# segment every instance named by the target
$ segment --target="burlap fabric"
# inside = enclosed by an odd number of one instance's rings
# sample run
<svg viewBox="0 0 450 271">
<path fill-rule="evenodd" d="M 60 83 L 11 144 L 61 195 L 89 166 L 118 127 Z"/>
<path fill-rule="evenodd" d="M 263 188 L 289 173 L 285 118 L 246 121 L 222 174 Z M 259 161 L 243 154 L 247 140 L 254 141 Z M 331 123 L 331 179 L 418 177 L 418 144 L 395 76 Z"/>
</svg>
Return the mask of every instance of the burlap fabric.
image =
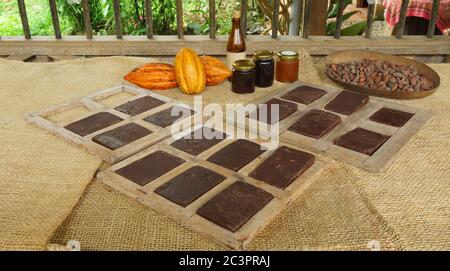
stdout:
<svg viewBox="0 0 450 271">
<path fill-rule="evenodd" d="M 114 57 L 45 64 L 34 64 L 0 61 L 0 145 L 2 149 L 0 163 L 0 249 L 45 249 L 49 243 L 63 244 L 72 238 L 80 241 L 82 249 L 95 250 L 116 249 L 120 250 L 137 249 L 200 249 L 211 250 L 224 248 L 213 242 L 99 183 L 90 181 L 101 161 L 23 121 L 22 114 L 85 95 L 94 91 L 120 83 L 125 72 L 149 59 Z M 400 152 L 391 166 L 379 174 L 369 173 L 346 164 L 330 160 L 335 166 L 334 171 L 326 173 L 295 201 L 262 233 L 254 241 L 248 249 L 297 249 L 312 250 L 368 249 L 368 244 L 383 249 L 450 249 L 450 172 L 448 168 L 450 145 L 448 137 L 450 130 L 450 83 L 449 64 L 432 66 L 441 76 L 442 86 L 435 94 L 425 99 L 402 102 L 424 108 L 434 112 L 433 118 Z M 204 102 L 249 102 L 279 88 L 278 84 L 272 89 L 259 92 L 251 97 L 233 95 L 225 85 L 218 89 L 208 89 L 203 96 Z M 322 76 L 323 68 L 317 64 L 316 69 L 306 68 L 300 72 L 302 81 L 334 85 Z M 167 96 L 191 102 L 193 98 L 184 95 L 175 89 L 165 92 Z"/>
</svg>

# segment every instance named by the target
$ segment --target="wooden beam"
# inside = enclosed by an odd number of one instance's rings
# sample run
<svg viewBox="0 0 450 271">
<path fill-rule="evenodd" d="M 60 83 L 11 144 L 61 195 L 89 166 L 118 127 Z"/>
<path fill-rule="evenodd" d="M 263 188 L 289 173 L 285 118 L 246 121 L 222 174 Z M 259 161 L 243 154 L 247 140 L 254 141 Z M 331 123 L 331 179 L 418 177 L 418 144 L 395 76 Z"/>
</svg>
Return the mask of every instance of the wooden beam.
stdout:
<svg viewBox="0 0 450 271">
<path fill-rule="evenodd" d="M 401 37 L 402 39 L 404 28 L 405 28 L 406 16 L 409 3 L 409 0 L 402 0 L 401 6 L 400 17 L 399 21 L 397 25 L 396 33 L 396 37 L 400 39 Z"/>
<path fill-rule="evenodd" d="M 122 24 L 121 20 L 121 16 L 120 1 L 118 0 L 113 0 L 113 4 L 114 10 L 115 19 L 116 33 L 117 39 L 122 39 L 123 37 Z"/>
<path fill-rule="evenodd" d="M 328 0 L 316 0 L 312 1 L 312 13 L 310 21 L 310 30 L 309 35 L 314 36 L 322 36 L 326 35 L 327 16 L 327 12 Z"/>
<path fill-rule="evenodd" d="M 85 34 L 87 39 L 92 39 L 92 29 L 90 15 L 89 0 L 82 0 L 82 8 L 83 12 L 84 24 Z"/>
<path fill-rule="evenodd" d="M 374 15 L 375 8 L 375 4 L 369 4 L 368 8 L 367 19 L 367 25 L 365 33 L 365 37 L 369 39 L 371 38 L 372 31 L 373 27 Z"/>
<path fill-rule="evenodd" d="M 141 56 L 148 55 L 174 55 L 182 47 L 189 46 L 194 47 L 199 54 L 224 55 L 228 36 L 217 36 L 213 41 L 207 36 L 192 35 L 194 36 L 185 36 L 183 40 L 179 40 L 177 36 L 154 36 L 154 40 L 148 40 L 146 36 L 124 36 L 122 40 L 118 40 L 113 36 L 94 36 L 91 41 L 82 36 L 64 36 L 62 40 L 58 41 L 51 37 L 33 36 L 32 40 L 27 40 L 23 37 L 3 37 L 0 41 L 0 55 L 24 54 L 39 55 L 137 55 Z M 325 55 L 339 50 L 354 49 L 371 50 L 394 54 L 413 54 L 431 55 L 440 54 L 445 55 L 450 54 L 450 39 L 446 36 L 436 36 L 432 39 L 428 39 L 421 36 L 406 36 L 402 39 L 386 36 L 378 36 L 367 39 L 362 36 L 334 38 L 329 36 L 312 36 L 308 39 L 304 39 L 298 36 L 280 36 L 276 39 L 272 39 L 271 36 L 252 36 L 248 35 L 246 43 L 248 52 L 253 52 L 258 49 L 269 49 L 276 51 L 288 48 L 297 49 L 305 49 L 312 55 Z"/>
<path fill-rule="evenodd" d="M 273 0 L 273 6 L 272 23 L 272 38 L 275 39 L 277 38 L 278 34 L 278 27 L 279 9 L 279 0 Z"/>
<path fill-rule="evenodd" d="M 343 18 L 343 13 L 345 5 L 345 0 L 338 0 L 338 12 L 336 20 L 336 27 L 334 37 L 337 39 L 339 39 L 341 35 L 341 31 Z"/>
<path fill-rule="evenodd" d="M 240 3 L 241 24 L 241 31 L 245 39 L 247 27 L 247 9 L 248 1 L 246 0 L 241 0 Z"/>
<path fill-rule="evenodd" d="M 149 39 L 153 39 L 153 25 L 152 6 L 152 1 L 150 0 L 145 0 L 145 6 L 146 22 L 146 26 L 147 38 Z"/>
<path fill-rule="evenodd" d="M 428 38 L 432 38 L 434 35 L 436 22 L 438 15 L 440 1 L 438 0 L 433 0 L 433 3 L 432 16 L 428 24 L 428 28 L 427 35 Z"/>
<path fill-rule="evenodd" d="M 49 2 L 51 13 L 52 21 L 54 30 L 55 38 L 57 39 L 61 39 L 61 33 L 59 19 L 57 7 L 56 2 L 55 0 L 49 0 Z"/>
<path fill-rule="evenodd" d="M 303 26 L 302 35 L 305 39 L 309 38 L 310 26 L 310 20 L 312 8 L 312 0 L 305 0 L 305 6 L 303 20 Z"/>
<path fill-rule="evenodd" d="M 179 39 L 183 38 L 183 13 L 182 4 L 182 0 L 177 0 L 176 3 L 176 10 L 177 28 L 177 34 Z"/>
<path fill-rule="evenodd" d="M 28 21 L 25 3 L 24 0 L 18 0 L 19 13 L 20 13 L 21 20 L 24 34 L 24 37 L 27 39 L 31 39 L 31 35 Z"/>
<path fill-rule="evenodd" d="M 216 13 L 215 0 L 209 0 L 209 7 L 208 5 L 209 11 L 209 17 L 210 23 L 209 21 L 210 29 L 210 38 L 213 39 L 215 38 L 216 34 Z"/>
</svg>

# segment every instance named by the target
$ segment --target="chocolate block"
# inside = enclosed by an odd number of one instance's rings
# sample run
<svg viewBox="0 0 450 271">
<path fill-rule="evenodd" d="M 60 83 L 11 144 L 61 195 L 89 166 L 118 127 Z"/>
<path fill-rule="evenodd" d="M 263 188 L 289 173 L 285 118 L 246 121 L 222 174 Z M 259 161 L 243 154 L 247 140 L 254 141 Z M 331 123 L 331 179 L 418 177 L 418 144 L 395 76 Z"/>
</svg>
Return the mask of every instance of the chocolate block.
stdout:
<svg viewBox="0 0 450 271">
<path fill-rule="evenodd" d="M 119 175 L 139 185 L 143 186 L 170 171 L 180 165 L 184 163 L 184 160 L 165 152 L 161 151 L 156 151 L 126 166 L 115 171 Z"/>
<path fill-rule="evenodd" d="M 388 125 L 397 127 L 401 127 L 407 122 L 414 116 L 414 114 L 393 109 L 385 108 L 381 108 L 381 109 L 374 113 L 369 119 L 372 121 Z"/>
<path fill-rule="evenodd" d="M 334 140 L 334 144 L 342 147 L 368 155 L 371 155 L 388 140 L 390 136 L 383 135 L 375 132 L 360 128 L 357 128 L 349 132 Z"/>
<path fill-rule="evenodd" d="M 113 150 L 117 149 L 135 141 L 147 135 L 151 134 L 151 131 L 137 124 L 133 123 L 130 123 L 116 128 L 97 135 L 91 139 L 96 143 Z"/>
<path fill-rule="evenodd" d="M 321 97 L 327 93 L 327 91 L 320 89 L 308 86 L 301 86 L 292 90 L 286 94 L 281 97 L 281 98 L 289 100 L 303 104 L 308 105 Z"/>
<path fill-rule="evenodd" d="M 264 122 L 268 124 L 273 124 L 284 119 L 293 113 L 297 111 L 297 105 L 293 103 L 285 101 L 275 98 L 273 98 L 265 103 L 260 105 L 256 111 L 249 114 L 249 118 L 256 119 L 256 120 Z M 278 117 L 272 117 L 272 105 L 278 105 Z M 261 112 L 264 117 L 260 118 L 260 112 Z M 262 105 L 267 105 L 264 109 Z"/>
<path fill-rule="evenodd" d="M 369 102 L 369 95 L 354 92 L 346 91 L 342 91 L 331 100 L 325 107 L 325 109 L 331 111 L 346 115 L 350 115 L 357 111 Z"/>
<path fill-rule="evenodd" d="M 149 116 L 143 119 L 144 120 L 155 125 L 159 126 L 164 128 L 171 125 L 177 121 L 186 118 L 190 116 L 194 113 L 194 111 L 187 108 L 176 106 L 164 110 Z M 177 111 L 173 111 L 178 113 L 172 117 L 172 111 L 175 107 Z"/>
<path fill-rule="evenodd" d="M 313 109 L 304 115 L 299 119 L 291 126 L 287 130 L 310 137 L 317 139 L 321 138 L 324 135 L 341 123 L 341 118 L 334 114 L 320 110 Z"/>
<path fill-rule="evenodd" d="M 233 184 L 218 194 L 197 210 L 197 214 L 214 223 L 232 232 L 236 232 L 240 228 L 269 202 L 273 199 L 273 195 L 263 190 L 246 183 L 239 181 Z"/>
<path fill-rule="evenodd" d="M 261 146 L 253 142 L 242 139 L 240 139 L 226 146 L 208 158 L 208 161 L 234 171 L 237 171 L 252 161 L 260 155 L 265 152 L 265 150 L 261 150 Z"/>
<path fill-rule="evenodd" d="M 267 183 L 278 188 L 283 189 L 289 186 L 293 181 L 314 164 L 315 159 L 314 155 L 284 146 L 279 148 L 267 159 L 252 171 L 249 176 Z"/>
<path fill-rule="evenodd" d="M 179 205 L 185 207 L 210 190 L 225 179 L 225 177 L 211 170 L 198 166 L 194 166 L 167 182 L 157 188 L 154 192 Z"/>
<path fill-rule="evenodd" d="M 157 107 L 165 103 L 165 102 L 155 98 L 148 96 L 144 96 L 146 97 L 139 98 L 135 100 L 130 101 L 115 108 L 117 110 L 123 113 L 133 116 L 137 115 L 149 110 Z"/>
<path fill-rule="evenodd" d="M 179 139 L 170 145 L 180 150 L 190 154 L 196 156 L 217 144 L 227 137 L 229 136 L 224 133 L 215 130 L 207 127 L 203 127 L 194 131 L 190 134 L 188 138 L 182 137 L 184 138 Z"/>
<path fill-rule="evenodd" d="M 85 136 L 100 130 L 117 123 L 123 120 L 123 119 L 117 116 L 107 112 L 100 112 L 85 118 L 77 121 L 65 126 L 66 129 L 71 131 L 81 136 Z"/>
</svg>

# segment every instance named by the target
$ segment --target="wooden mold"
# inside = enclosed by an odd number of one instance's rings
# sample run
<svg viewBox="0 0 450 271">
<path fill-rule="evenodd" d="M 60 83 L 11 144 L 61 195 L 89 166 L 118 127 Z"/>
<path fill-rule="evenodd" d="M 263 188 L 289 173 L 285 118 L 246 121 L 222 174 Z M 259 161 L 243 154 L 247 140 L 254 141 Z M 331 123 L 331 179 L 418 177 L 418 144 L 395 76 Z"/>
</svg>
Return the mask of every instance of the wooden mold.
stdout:
<svg viewBox="0 0 450 271">
<path fill-rule="evenodd" d="M 197 112 L 187 105 L 179 103 L 156 93 L 127 84 L 123 84 L 112 88 L 106 89 L 68 103 L 57 105 L 41 111 L 27 114 L 25 117 L 28 122 L 46 130 L 69 142 L 79 146 L 107 162 L 112 163 L 122 160 L 141 150 L 154 144 L 171 135 L 171 129 L 178 127 L 180 131 L 191 125 L 202 121 L 201 112 Z M 176 107 L 184 112 L 189 112 L 190 116 L 183 119 L 171 120 L 175 122 L 174 127 L 162 121 L 160 116 L 167 116 L 170 112 L 172 107 Z M 59 120 L 56 116 L 73 110 L 78 111 L 82 114 L 76 114 L 69 119 Z"/>
<path fill-rule="evenodd" d="M 295 104 L 297 109 L 279 121 L 271 124 L 247 117 L 244 122 L 238 119 L 237 126 L 255 132 L 258 128 L 260 133 L 276 135 L 279 131 L 281 141 L 310 151 L 317 152 L 354 165 L 367 170 L 376 172 L 387 166 L 393 157 L 401 148 L 431 117 L 431 113 L 415 107 L 393 103 L 377 97 L 367 96 L 367 100 L 363 97 L 360 105 L 355 105 L 355 111 L 351 113 L 342 111 L 339 113 L 333 110 L 333 103 L 329 104 L 334 98 L 340 95 L 342 101 L 347 103 L 350 99 L 341 93 L 353 95 L 365 95 L 354 92 L 344 91 L 303 83 L 298 83 L 290 86 L 270 97 L 266 97 L 255 102 L 257 106 L 275 98 L 281 101 Z M 294 129 L 296 123 L 298 131 L 304 129 L 310 122 L 296 122 L 305 117 L 312 111 L 316 110 L 339 118 L 340 122 L 335 124 L 332 116 L 328 121 L 332 127 L 327 131 L 324 127 L 322 135 L 318 134 L 314 136 L 310 134 L 300 133 Z M 351 132 L 352 137 L 346 136 L 344 141 L 338 139 L 356 128 L 363 129 L 383 135 L 390 137 L 388 138 L 377 136 L 368 140 L 363 139 L 366 135 L 357 134 L 362 138 L 355 137 Z M 296 88 L 312 88 L 317 90 L 294 101 L 294 98 L 286 96 Z M 350 140 L 354 144 L 364 145 L 366 149 L 358 151 L 352 150 L 352 146 L 348 146 Z M 387 124 L 375 117 L 388 117 L 388 122 L 395 122 Z M 393 118 L 389 112 L 395 112 L 397 117 Z M 232 122 L 232 116 L 227 116 L 227 121 Z M 352 104 L 347 104 L 346 109 L 352 108 Z M 311 126 L 324 122 L 322 119 Z M 407 116 L 403 123 L 401 117 L 405 115 Z M 360 129 L 355 132 L 360 132 Z"/>
<path fill-rule="evenodd" d="M 271 150 L 261 150 L 259 139 L 237 139 L 229 137 L 206 144 L 205 138 L 194 141 L 179 138 L 199 129 L 208 129 L 212 127 L 208 122 L 203 125 L 199 124 L 142 151 L 98 173 L 97 179 L 104 183 L 205 236 L 232 249 L 244 249 L 256 235 L 266 227 L 288 204 L 308 187 L 329 165 L 317 156 L 303 151 L 296 147 L 284 143 Z M 273 177 L 268 181 L 262 181 L 258 179 L 268 166 L 273 172 L 273 163 L 278 163 L 277 159 L 286 155 L 294 155 L 294 165 L 279 163 L 282 167 L 278 172 L 285 174 L 282 179 L 290 182 L 269 183 L 278 179 Z M 231 134 L 215 128 L 215 133 Z M 246 148 L 246 154 L 234 151 Z M 220 157 L 225 159 L 220 165 Z"/>
</svg>

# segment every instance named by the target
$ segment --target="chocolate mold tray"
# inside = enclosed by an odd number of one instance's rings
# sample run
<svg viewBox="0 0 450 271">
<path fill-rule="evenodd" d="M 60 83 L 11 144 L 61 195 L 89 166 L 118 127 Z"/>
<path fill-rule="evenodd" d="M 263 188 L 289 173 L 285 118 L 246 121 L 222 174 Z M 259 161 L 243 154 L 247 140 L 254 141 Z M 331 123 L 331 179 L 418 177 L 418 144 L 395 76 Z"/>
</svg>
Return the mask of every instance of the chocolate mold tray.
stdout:
<svg viewBox="0 0 450 271">
<path fill-rule="evenodd" d="M 272 96 L 261 99 L 255 102 L 258 107 L 263 104 L 276 99 L 280 106 L 280 120 L 271 122 L 248 117 L 245 122 L 237 120 L 237 126 L 254 132 L 254 127 L 260 127 L 259 133 L 270 134 L 278 124 L 280 139 L 282 141 L 303 148 L 310 151 L 317 152 L 354 165 L 363 169 L 376 172 L 387 166 L 394 156 L 408 141 L 432 116 L 430 112 L 414 107 L 390 102 L 383 99 L 345 90 L 340 90 L 304 83 L 299 83 L 288 87 Z M 227 116 L 227 121 L 233 121 L 232 116 Z"/>
<path fill-rule="evenodd" d="M 179 127 L 188 127 L 195 123 L 202 121 L 201 113 L 195 111 L 190 107 L 153 92 L 126 84 L 109 88 L 67 103 L 58 105 L 35 113 L 29 113 L 25 117 L 28 122 L 46 130 L 69 142 L 79 146 L 107 162 L 112 163 L 122 160 L 154 144 L 171 135 L 171 124 L 175 123 Z M 182 119 L 170 115 L 173 106 L 190 116 Z M 70 115 L 71 111 L 82 112 L 66 118 L 60 119 L 56 116 L 63 114 Z"/>
<path fill-rule="evenodd" d="M 283 143 L 273 150 L 261 150 L 257 140 L 227 138 L 222 140 L 204 139 L 179 139 L 169 138 L 142 151 L 98 173 L 96 178 L 102 182 L 203 235 L 221 244 L 233 249 L 242 249 L 280 213 L 288 204 L 308 187 L 329 165 L 317 156 Z M 206 123 L 197 125 L 177 135 L 184 136 L 198 129 L 211 129 Z M 235 153 L 237 149 L 246 149 L 249 154 Z M 215 129 L 215 133 L 224 133 L 223 130 Z M 273 174 L 265 174 L 269 170 Z M 263 181 L 260 177 L 266 177 Z"/>
</svg>

